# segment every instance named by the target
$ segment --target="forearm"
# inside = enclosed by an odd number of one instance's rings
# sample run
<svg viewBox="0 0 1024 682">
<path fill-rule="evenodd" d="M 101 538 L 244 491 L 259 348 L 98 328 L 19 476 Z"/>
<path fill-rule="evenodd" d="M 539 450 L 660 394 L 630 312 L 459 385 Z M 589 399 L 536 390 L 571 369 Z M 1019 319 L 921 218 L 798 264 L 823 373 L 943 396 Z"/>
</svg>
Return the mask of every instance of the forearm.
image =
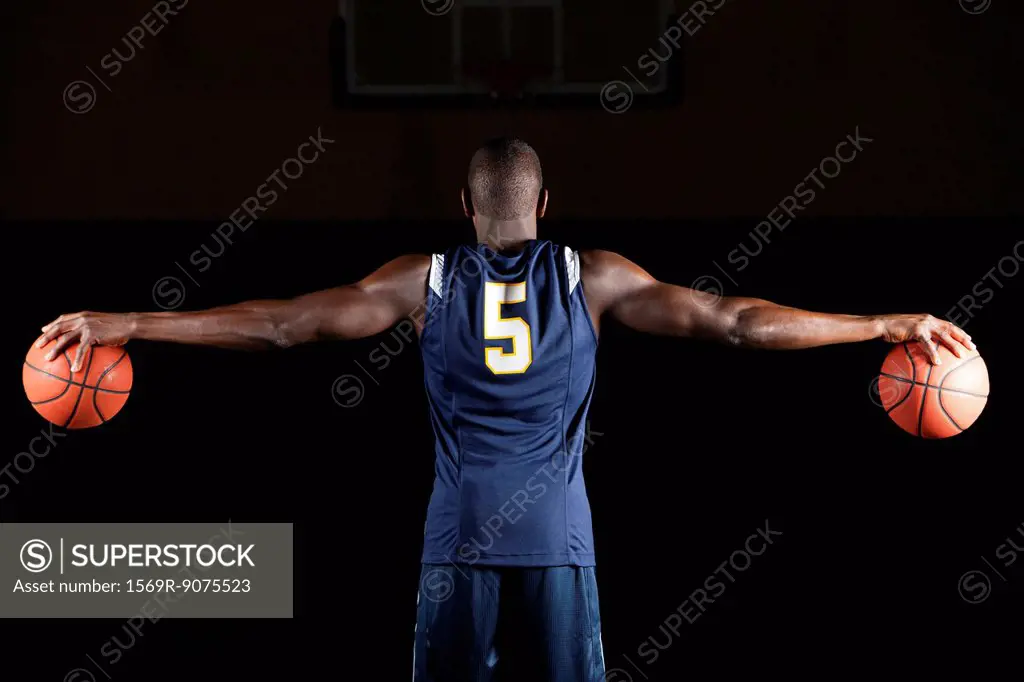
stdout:
<svg viewBox="0 0 1024 682">
<path fill-rule="evenodd" d="M 134 339 L 252 350 L 289 347 L 298 344 L 327 339 L 341 340 L 363 338 L 382 332 L 423 303 L 431 258 L 423 256 L 405 256 L 392 261 L 357 283 L 325 290 L 285 300 L 257 300 L 195 312 L 132 313 L 127 314 L 84 312 L 62 315 L 42 328 L 43 335 L 35 342 L 40 349 L 53 341 L 46 356 L 50 361 L 73 343 L 79 343 L 72 369 L 78 371 L 90 345 L 120 345 Z"/>
<path fill-rule="evenodd" d="M 209 346 L 245 350 L 261 350 L 292 345 L 297 341 L 294 334 L 289 334 L 282 321 L 283 301 L 253 301 L 204 311 L 182 312 L 133 313 L 127 316 L 130 325 L 129 338 L 133 339 Z"/>
<path fill-rule="evenodd" d="M 365 338 L 384 331 L 413 309 L 422 298 L 421 291 L 412 296 L 402 296 L 386 283 L 382 285 L 369 282 L 339 287 L 284 300 L 258 300 L 189 313 L 144 313 L 131 315 L 129 338 L 203 345 L 249 350 L 284 348 L 320 340 L 347 340 Z"/>
<path fill-rule="evenodd" d="M 803 349 L 835 344 L 860 342 L 880 338 L 884 331 L 884 322 L 881 317 L 818 313 L 781 306 L 770 302 L 756 299 L 723 299 L 723 306 L 734 308 L 727 316 L 731 323 L 727 326 L 726 339 L 731 344 L 742 347 L 781 350 Z"/>
<path fill-rule="evenodd" d="M 937 344 L 941 343 L 960 358 L 963 349 L 976 350 L 968 334 L 954 325 L 926 314 L 894 314 L 875 316 L 860 316 L 817 313 L 783 306 L 761 299 L 719 296 L 658 281 L 633 263 L 616 254 L 600 251 L 581 253 L 584 285 L 589 307 L 596 326 L 605 313 L 633 330 L 657 335 L 704 338 L 740 347 L 772 349 L 803 349 L 834 344 L 859 342 L 879 338 L 891 343 L 919 342 L 933 363 L 941 362 Z"/>
</svg>

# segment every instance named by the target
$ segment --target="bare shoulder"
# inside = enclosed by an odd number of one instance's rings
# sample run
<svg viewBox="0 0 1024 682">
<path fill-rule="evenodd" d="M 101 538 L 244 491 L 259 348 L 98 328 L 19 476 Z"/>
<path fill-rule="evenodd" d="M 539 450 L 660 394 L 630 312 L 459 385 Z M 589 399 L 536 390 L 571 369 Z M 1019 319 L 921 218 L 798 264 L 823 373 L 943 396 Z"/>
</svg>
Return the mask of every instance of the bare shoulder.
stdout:
<svg viewBox="0 0 1024 682">
<path fill-rule="evenodd" d="M 580 252 L 581 269 L 595 275 L 608 270 L 619 267 L 630 262 L 619 254 L 610 251 L 593 249 L 595 250 L 585 250 Z"/>
<path fill-rule="evenodd" d="M 366 291 L 387 292 L 407 300 L 417 300 L 425 297 L 427 284 L 433 259 L 429 255 L 417 254 L 408 254 L 391 260 L 359 283 L 360 287 Z"/>
<path fill-rule="evenodd" d="M 580 251 L 581 269 L 582 276 L 586 284 L 599 287 L 628 285 L 632 281 L 651 281 L 651 277 L 643 268 L 621 255 L 610 251 L 600 250 Z"/>
<path fill-rule="evenodd" d="M 408 254 L 396 258 L 386 263 L 368 277 L 366 281 L 397 283 L 420 279 L 425 282 L 429 274 L 433 258 L 427 255 L 419 254 Z"/>
<path fill-rule="evenodd" d="M 407 254 L 396 258 L 383 265 L 378 271 L 378 273 L 390 275 L 409 276 L 414 276 L 420 274 L 426 276 L 429 272 L 432 262 L 431 256 L 422 254 Z"/>
<path fill-rule="evenodd" d="M 581 276 L 588 303 L 595 315 L 599 315 L 612 306 L 622 296 L 653 282 L 653 278 L 637 264 L 617 253 L 604 250 L 580 251 Z"/>
</svg>

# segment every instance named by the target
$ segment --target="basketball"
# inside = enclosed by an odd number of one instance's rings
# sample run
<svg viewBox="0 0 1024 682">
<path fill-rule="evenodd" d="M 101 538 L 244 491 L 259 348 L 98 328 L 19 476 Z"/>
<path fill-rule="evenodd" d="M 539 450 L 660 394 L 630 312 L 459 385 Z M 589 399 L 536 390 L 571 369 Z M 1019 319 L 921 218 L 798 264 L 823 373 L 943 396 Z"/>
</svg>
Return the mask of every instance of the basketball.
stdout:
<svg viewBox="0 0 1024 682">
<path fill-rule="evenodd" d="M 53 343 L 39 349 L 33 344 L 26 357 L 23 369 L 23 384 L 29 400 L 36 411 L 51 423 L 65 429 L 79 429 L 97 426 L 109 420 L 121 410 L 129 396 L 133 375 L 131 363 L 126 350 L 121 347 L 93 346 L 86 352 L 81 371 L 71 374 L 71 365 L 79 344 L 69 345 L 60 356 L 48 362 L 45 357 Z"/>
<path fill-rule="evenodd" d="M 964 431 L 976 421 L 986 405 L 989 392 L 989 379 L 986 364 L 977 351 L 963 350 L 963 358 L 958 358 L 946 347 L 939 345 L 938 351 L 942 364 L 932 366 L 924 349 L 917 342 L 896 345 L 884 361 L 878 380 L 878 394 L 887 413 L 896 424 L 912 435 L 932 439 L 948 438 Z"/>
</svg>

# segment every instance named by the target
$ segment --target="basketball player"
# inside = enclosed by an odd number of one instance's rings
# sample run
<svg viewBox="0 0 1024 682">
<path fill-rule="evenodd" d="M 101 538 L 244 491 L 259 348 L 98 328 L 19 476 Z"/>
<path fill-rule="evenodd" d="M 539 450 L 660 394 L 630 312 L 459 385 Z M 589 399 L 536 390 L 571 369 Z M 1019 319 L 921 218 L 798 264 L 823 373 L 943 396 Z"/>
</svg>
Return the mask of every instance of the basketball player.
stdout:
<svg viewBox="0 0 1024 682">
<path fill-rule="evenodd" d="M 91 344 L 119 345 L 137 339 L 248 349 L 284 348 L 315 341 L 369 337 L 411 317 L 420 335 L 428 405 L 435 434 L 435 484 L 427 513 L 415 642 L 414 679 L 420 682 L 476 682 L 490 680 L 513 665 L 531 682 L 598 682 L 605 679 L 591 518 L 580 465 L 586 417 L 595 383 L 595 359 L 601 326 L 609 319 L 646 333 L 709 339 L 745 348 L 798 349 L 881 338 L 892 343 L 919 341 L 934 364 L 939 362 L 937 343 L 947 346 L 956 356 L 975 345 L 957 326 L 925 314 L 864 316 L 813 313 L 751 298 L 721 298 L 659 281 L 622 256 L 602 251 L 579 252 L 538 239 L 537 222 L 548 205 L 538 155 L 522 140 L 500 139 L 487 144 L 473 156 L 462 203 L 476 230 L 478 244 L 459 246 L 436 256 L 408 255 L 395 259 L 358 283 L 286 300 L 253 301 L 203 311 L 118 314 L 85 312 L 62 316 L 45 327 L 38 343 L 54 357 L 73 341 L 81 342 L 72 364 L 79 370 Z"/>
</svg>

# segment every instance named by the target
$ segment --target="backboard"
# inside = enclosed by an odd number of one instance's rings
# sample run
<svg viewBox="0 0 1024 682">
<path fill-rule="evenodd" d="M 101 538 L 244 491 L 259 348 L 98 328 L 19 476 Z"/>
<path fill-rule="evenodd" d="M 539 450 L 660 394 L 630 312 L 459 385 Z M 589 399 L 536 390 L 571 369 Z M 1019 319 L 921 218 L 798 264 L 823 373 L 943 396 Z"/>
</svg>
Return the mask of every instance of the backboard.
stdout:
<svg viewBox="0 0 1024 682">
<path fill-rule="evenodd" d="M 623 104 L 675 104 L 682 98 L 683 31 L 677 27 L 673 0 L 340 0 L 338 17 L 331 33 L 335 105 L 347 108 L 376 107 L 579 106 L 608 108 Z"/>
</svg>

